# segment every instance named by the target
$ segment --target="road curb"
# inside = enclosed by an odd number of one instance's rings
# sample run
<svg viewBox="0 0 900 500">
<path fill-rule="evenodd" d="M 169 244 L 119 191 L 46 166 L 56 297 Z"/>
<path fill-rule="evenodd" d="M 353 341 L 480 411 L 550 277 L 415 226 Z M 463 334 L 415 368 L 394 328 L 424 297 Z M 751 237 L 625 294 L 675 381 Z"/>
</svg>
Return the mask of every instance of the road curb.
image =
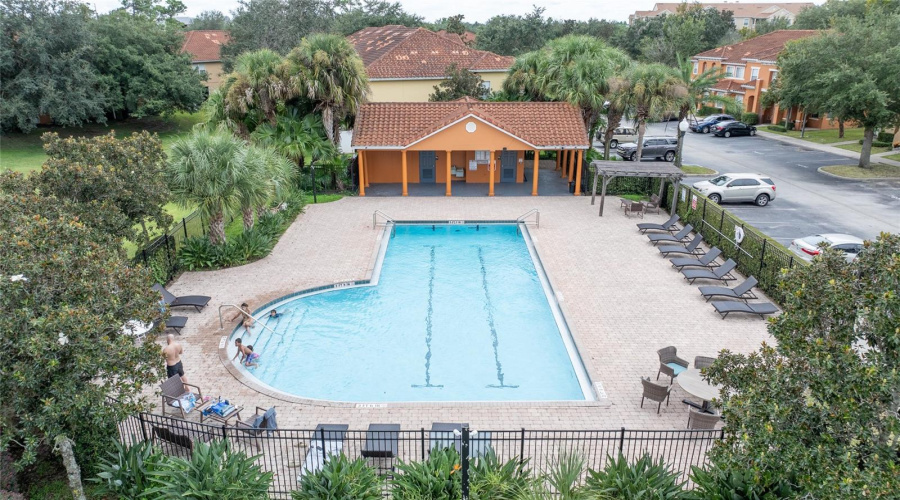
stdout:
<svg viewBox="0 0 900 500">
<path fill-rule="evenodd" d="M 900 180 L 900 177 L 860 178 L 848 177 L 842 176 L 825 171 L 826 166 L 818 167 L 817 171 L 820 173 L 830 177 L 843 180 L 858 181 L 883 181 Z"/>
</svg>

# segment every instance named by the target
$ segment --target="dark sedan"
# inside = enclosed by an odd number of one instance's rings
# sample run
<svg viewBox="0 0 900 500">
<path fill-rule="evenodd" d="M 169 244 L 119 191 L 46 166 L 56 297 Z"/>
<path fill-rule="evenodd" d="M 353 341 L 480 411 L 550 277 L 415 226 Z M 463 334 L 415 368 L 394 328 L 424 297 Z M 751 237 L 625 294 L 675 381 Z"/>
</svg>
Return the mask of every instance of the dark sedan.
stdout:
<svg viewBox="0 0 900 500">
<path fill-rule="evenodd" d="M 723 121 L 729 121 L 734 120 L 733 116 L 726 114 L 714 114 L 697 121 L 690 125 L 690 129 L 694 132 L 706 134 L 713 130 L 717 124 Z"/>
<path fill-rule="evenodd" d="M 724 122 L 719 124 L 715 127 L 713 132 L 715 136 L 723 137 L 742 136 L 756 136 L 756 127 L 748 125 L 742 122 L 734 121 L 729 122 Z"/>
</svg>

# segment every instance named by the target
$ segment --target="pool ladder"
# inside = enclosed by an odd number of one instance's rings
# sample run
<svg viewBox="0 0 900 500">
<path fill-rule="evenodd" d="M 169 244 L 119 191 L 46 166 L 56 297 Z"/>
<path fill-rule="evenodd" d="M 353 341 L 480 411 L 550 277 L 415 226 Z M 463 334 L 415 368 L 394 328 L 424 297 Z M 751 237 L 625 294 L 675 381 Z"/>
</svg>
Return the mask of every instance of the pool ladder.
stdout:
<svg viewBox="0 0 900 500">
<path fill-rule="evenodd" d="M 540 214 L 539 209 L 535 208 L 530 210 L 516 219 L 517 227 L 517 233 L 518 231 L 518 224 L 528 224 L 527 219 L 533 215 L 534 217 L 534 223 L 537 228 L 541 227 L 540 226 Z"/>
<path fill-rule="evenodd" d="M 392 218 L 383 212 L 379 210 L 375 210 L 373 214 L 373 230 L 378 227 L 378 218 L 379 216 L 384 219 L 385 223 L 383 224 L 386 225 L 391 224 L 391 237 L 395 236 L 396 221 Z"/>
</svg>

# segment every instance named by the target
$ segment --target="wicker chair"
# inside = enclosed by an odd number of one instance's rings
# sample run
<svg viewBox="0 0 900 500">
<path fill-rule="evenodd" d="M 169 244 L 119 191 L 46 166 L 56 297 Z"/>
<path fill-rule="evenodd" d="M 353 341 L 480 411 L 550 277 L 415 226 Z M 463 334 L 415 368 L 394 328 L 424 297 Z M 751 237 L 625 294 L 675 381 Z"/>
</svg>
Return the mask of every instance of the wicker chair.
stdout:
<svg viewBox="0 0 900 500">
<path fill-rule="evenodd" d="M 715 362 L 716 358 L 710 357 L 700 356 L 696 356 L 694 360 L 694 364 L 693 365 L 695 369 L 701 369 L 706 368 L 710 366 Z"/>
<path fill-rule="evenodd" d="M 641 380 L 643 387 L 643 391 L 641 405 L 642 409 L 645 398 L 648 398 L 659 403 L 658 406 L 657 412 L 659 415 L 662 402 L 665 401 L 668 407 L 669 403 L 669 398 L 671 390 L 671 386 L 664 386 L 653 383 L 649 378 L 642 377 Z"/>
<path fill-rule="evenodd" d="M 627 216 L 630 214 L 636 214 L 643 218 L 644 209 L 644 205 L 639 202 L 632 202 L 624 206 L 624 212 Z"/>
<path fill-rule="evenodd" d="M 659 215 L 660 211 L 660 200 L 658 196 L 654 194 L 655 195 L 651 195 L 649 202 L 644 202 L 644 211 L 650 213 L 648 212 L 653 212 Z"/>
<path fill-rule="evenodd" d="M 690 410 L 687 427 L 689 429 L 708 430 L 716 429 L 716 426 L 722 419 L 721 415 L 715 414 L 711 414 Z"/>
<path fill-rule="evenodd" d="M 657 377 L 658 381 L 660 374 L 664 374 L 670 377 L 670 385 L 677 375 L 688 368 L 689 362 L 677 356 L 677 348 L 673 346 L 669 346 L 658 350 L 660 365 Z"/>
</svg>

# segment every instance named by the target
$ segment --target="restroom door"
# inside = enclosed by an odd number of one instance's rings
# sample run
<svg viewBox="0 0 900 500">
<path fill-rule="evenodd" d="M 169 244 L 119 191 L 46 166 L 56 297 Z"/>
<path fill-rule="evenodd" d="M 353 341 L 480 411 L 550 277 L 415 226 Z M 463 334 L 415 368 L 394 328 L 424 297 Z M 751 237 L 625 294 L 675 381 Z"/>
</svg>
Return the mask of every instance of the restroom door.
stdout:
<svg viewBox="0 0 900 500">
<path fill-rule="evenodd" d="M 516 151 L 501 151 L 501 167 L 500 182 L 516 182 L 517 162 L 518 156 Z"/>
<path fill-rule="evenodd" d="M 420 151 L 419 153 L 420 183 L 425 184 L 425 183 L 432 184 L 436 182 L 436 151 Z"/>
</svg>

